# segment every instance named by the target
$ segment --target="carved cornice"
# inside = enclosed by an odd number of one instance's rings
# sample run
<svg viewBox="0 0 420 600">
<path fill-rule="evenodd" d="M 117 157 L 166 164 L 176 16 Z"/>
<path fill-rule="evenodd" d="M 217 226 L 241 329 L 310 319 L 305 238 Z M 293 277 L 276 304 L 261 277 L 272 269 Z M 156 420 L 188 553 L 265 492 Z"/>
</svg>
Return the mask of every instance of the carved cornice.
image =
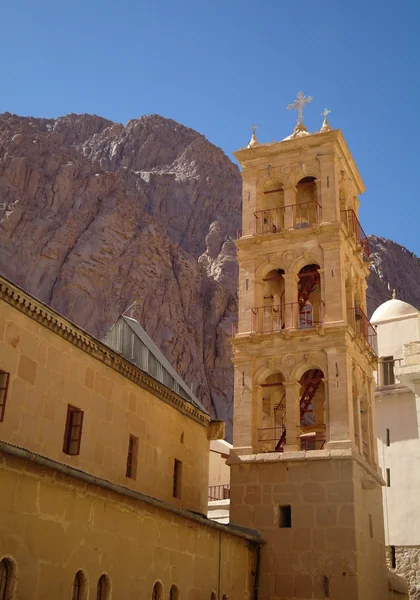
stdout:
<svg viewBox="0 0 420 600">
<path fill-rule="evenodd" d="M 211 420 L 209 415 L 184 399 L 101 342 L 67 319 L 2 276 L 0 276 L 0 299 L 29 317 L 41 325 L 114 370 L 140 387 L 148 391 L 176 409 L 206 427 Z"/>
</svg>

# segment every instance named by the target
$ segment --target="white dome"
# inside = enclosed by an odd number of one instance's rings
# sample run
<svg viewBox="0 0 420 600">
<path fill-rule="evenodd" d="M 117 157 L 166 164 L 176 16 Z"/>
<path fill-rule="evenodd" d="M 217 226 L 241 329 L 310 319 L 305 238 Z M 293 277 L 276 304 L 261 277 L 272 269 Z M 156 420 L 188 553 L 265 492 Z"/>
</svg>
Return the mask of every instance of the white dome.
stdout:
<svg viewBox="0 0 420 600">
<path fill-rule="evenodd" d="M 415 307 L 401 300 L 393 298 L 383 303 L 376 309 L 371 318 L 371 324 L 394 320 L 406 316 L 412 316 L 417 315 L 419 311 Z"/>
</svg>

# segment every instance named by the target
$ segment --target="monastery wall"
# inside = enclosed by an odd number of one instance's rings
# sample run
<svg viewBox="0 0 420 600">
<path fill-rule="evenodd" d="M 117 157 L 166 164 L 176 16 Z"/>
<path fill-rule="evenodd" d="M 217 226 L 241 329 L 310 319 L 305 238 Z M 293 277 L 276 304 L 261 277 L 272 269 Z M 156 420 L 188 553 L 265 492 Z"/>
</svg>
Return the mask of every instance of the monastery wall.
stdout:
<svg viewBox="0 0 420 600">
<path fill-rule="evenodd" d="M 99 577 L 104 574 L 108 575 L 112 591 L 112 598 L 120 599 L 151 598 L 154 584 L 159 580 L 163 585 L 162 598 L 168 598 L 171 585 L 177 585 L 180 599 L 201 600 L 218 599 L 223 595 L 232 600 L 249 600 L 253 593 L 253 574 L 255 570 L 255 545 L 240 536 L 193 519 L 78 479 L 51 469 L 0 451 L 0 559 L 7 556 L 15 565 L 16 600 L 45 600 L 71 598 L 74 576 L 81 568 L 87 579 L 87 589 L 82 591 L 82 597 L 96 598 L 96 588 Z"/>
<path fill-rule="evenodd" d="M 91 346 L 88 353 L 64 337 L 70 335 L 66 327 L 69 323 L 64 319 L 56 332 L 0 299 L 0 369 L 11 374 L 4 417 L 0 425 L 0 439 L 109 480 L 113 482 L 172 503 L 177 506 L 205 513 L 207 504 L 209 446 L 208 435 L 210 418 L 203 412 L 195 419 L 185 411 L 200 412 L 170 392 L 179 404 L 180 410 L 153 393 L 159 384 L 144 374 L 151 391 L 138 385 L 104 362 L 103 355 L 97 350 L 99 342 L 72 326 Z M 72 405 L 84 411 L 80 454 L 71 457 L 63 452 L 63 446 L 68 405 Z M 136 479 L 125 477 L 130 434 L 138 439 L 137 468 Z M 180 498 L 173 498 L 174 459 L 182 462 Z M 110 350 L 108 356 L 118 356 Z M 137 369 L 129 363 L 128 369 Z"/>
</svg>

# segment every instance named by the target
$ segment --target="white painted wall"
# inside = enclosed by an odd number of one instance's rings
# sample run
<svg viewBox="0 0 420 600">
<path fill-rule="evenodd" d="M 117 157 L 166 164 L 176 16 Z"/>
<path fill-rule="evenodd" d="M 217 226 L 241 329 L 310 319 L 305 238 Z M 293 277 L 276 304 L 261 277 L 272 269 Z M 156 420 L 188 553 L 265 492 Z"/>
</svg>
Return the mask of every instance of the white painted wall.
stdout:
<svg viewBox="0 0 420 600">
<path fill-rule="evenodd" d="M 383 387 L 376 394 L 376 420 L 379 463 L 386 481 L 386 468 L 390 469 L 391 486 L 383 488 L 386 544 L 398 546 L 420 545 L 420 441 L 419 432 L 420 398 L 407 388 L 399 384 L 396 378 L 396 385 Z M 413 316 L 401 317 L 377 325 L 379 357 L 390 356 L 397 358 L 403 358 L 403 344 L 420 339 L 420 319 L 418 314 Z M 390 446 L 386 445 L 386 429 L 390 430 Z"/>
</svg>

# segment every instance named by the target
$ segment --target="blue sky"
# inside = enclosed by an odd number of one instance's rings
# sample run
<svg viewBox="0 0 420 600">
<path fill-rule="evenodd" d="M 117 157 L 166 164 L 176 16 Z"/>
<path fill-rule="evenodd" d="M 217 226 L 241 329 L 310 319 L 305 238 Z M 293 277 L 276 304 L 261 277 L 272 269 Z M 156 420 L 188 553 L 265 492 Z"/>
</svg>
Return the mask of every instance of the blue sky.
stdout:
<svg viewBox="0 0 420 600">
<path fill-rule="evenodd" d="M 257 123 L 260 141 L 280 140 L 292 131 L 296 115 L 285 109 L 300 90 L 315 98 L 306 110 L 305 124 L 312 130 L 320 128 L 323 108 L 331 108 L 330 124 L 342 129 L 368 190 L 362 197 L 361 220 L 366 231 L 395 240 L 420 255 L 418 183 L 420 118 L 420 44 L 419 40 L 420 4 L 417 0 L 354 0 L 350 3 L 336 0 L 286 2 L 282 0 L 152 0 L 74 0 L 70 3 L 54 0 L 6 0 L 2 6 L 0 110 L 40 117 L 56 117 L 70 112 L 93 113 L 124 123 L 143 114 L 158 113 L 198 130 L 232 157 L 232 151 L 247 144 L 250 124 Z"/>
</svg>

